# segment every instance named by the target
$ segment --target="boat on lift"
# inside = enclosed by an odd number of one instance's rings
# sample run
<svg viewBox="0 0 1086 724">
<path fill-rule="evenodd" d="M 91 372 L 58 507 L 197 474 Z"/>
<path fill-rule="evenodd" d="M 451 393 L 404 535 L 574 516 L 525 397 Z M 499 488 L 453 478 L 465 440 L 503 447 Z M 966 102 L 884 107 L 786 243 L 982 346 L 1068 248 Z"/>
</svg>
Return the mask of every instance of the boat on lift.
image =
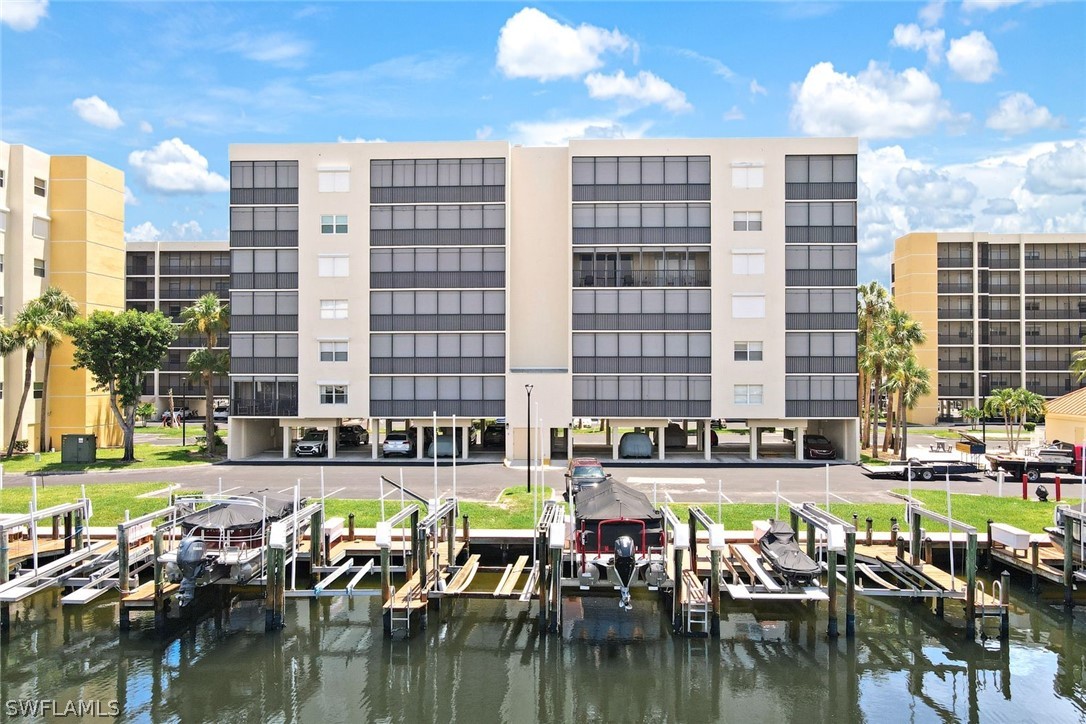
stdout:
<svg viewBox="0 0 1086 724">
<path fill-rule="evenodd" d="M 584 488 L 574 494 L 575 529 L 573 547 L 580 588 L 584 590 L 603 586 L 620 591 L 620 607 L 626 610 L 632 609 L 630 588 L 636 585 L 655 587 L 665 583 L 667 576 L 663 553 L 664 535 L 663 516 L 640 491 L 612 479 L 608 479 L 595 486 Z"/>
<path fill-rule="evenodd" d="M 167 579 L 180 585 L 176 601 L 183 608 L 195 599 L 196 589 L 214 584 L 245 584 L 261 572 L 267 536 L 271 523 L 290 515 L 295 510 L 293 499 L 252 495 L 244 496 L 179 498 L 177 502 L 193 506 L 194 510 L 178 520 L 183 536 L 177 549 L 162 554 L 158 561 L 164 565 Z M 194 509 L 204 502 L 213 503 L 207 507 Z"/>
<path fill-rule="evenodd" d="M 773 568 L 781 576 L 791 585 L 806 585 L 817 579 L 821 573 L 821 566 L 804 552 L 797 543 L 795 531 L 784 521 L 771 520 L 769 528 L 758 541 L 762 556 Z"/>
<path fill-rule="evenodd" d="M 1086 536 L 1084 536 L 1084 523 L 1078 519 L 1070 519 L 1070 526 L 1072 539 L 1070 543 L 1072 551 L 1072 561 L 1077 566 L 1086 565 Z M 1060 504 L 1053 511 L 1053 526 L 1043 528 L 1053 543 L 1063 549 L 1066 545 L 1064 530 L 1064 517 L 1061 511 L 1071 509 L 1065 504 Z"/>
</svg>

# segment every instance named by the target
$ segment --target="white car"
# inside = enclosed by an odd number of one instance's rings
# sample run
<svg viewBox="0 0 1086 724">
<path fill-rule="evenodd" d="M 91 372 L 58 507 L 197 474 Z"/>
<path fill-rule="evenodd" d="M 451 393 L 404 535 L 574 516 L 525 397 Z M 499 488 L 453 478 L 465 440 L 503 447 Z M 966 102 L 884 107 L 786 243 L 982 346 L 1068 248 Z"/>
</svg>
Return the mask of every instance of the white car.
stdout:
<svg viewBox="0 0 1086 724">
<path fill-rule="evenodd" d="M 226 421 L 229 416 L 229 407 L 216 407 L 213 411 L 213 420 L 218 421 Z"/>
</svg>

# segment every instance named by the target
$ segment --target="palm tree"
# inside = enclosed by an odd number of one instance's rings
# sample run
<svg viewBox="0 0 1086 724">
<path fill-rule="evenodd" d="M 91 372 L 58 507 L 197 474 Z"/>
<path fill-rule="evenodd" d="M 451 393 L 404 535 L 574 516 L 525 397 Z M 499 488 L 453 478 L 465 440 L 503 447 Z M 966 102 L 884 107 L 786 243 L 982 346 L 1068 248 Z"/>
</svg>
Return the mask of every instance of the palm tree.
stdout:
<svg viewBox="0 0 1086 724">
<path fill-rule="evenodd" d="M 1045 401 L 1043 396 L 1032 392 L 1023 386 L 1014 390 L 1012 396 L 1013 410 L 1016 420 L 1014 436 L 1011 442 L 1011 453 L 1016 452 L 1018 445 L 1021 441 L 1024 424 L 1029 416 L 1037 417 L 1045 413 Z"/>
<path fill-rule="evenodd" d="M 862 438 L 860 447 L 867 447 L 870 439 L 869 431 L 873 416 L 877 420 L 877 405 L 871 405 L 873 364 L 864 364 L 865 350 L 873 349 L 871 337 L 873 332 L 881 326 L 881 321 L 891 306 L 889 291 L 876 281 L 858 287 L 858 317 L 859 395 L 861 402 Z"/>
<path fill-rule="evenodd" d="M 903 367 L 913 355 L 913 348 L 925 341 L 926 336 L 920 324 L 905 311 L 892 307 L 884 320 L 888 333 L 890 349 L 889 354 L 888 367 L 892 370 L 897 367 Z M 893 417 L 893 405 L 892 398 L 888 398 L 887 426 L 883 446 L 884 453 L 888 448 L 892 437 L 891 421 Z M 898 392 L 902 392 L 904 388 L 899 385 Z"/>
<path fill-rule="evenodd" d="M 929 369 L 921 365 L 914 354 L 911 354 L 904 364 L 899 367 L 898 372 L 900 383 L 898 391 L 899 395 L 898 408 L 900 412 L 900 433 L 898 438 L 900 446 L 900 460 L 904 461 L 907 457 L 907 411 L 915 407 L 919 400 L 931 392 L 931 373 Z"/>
<path fill-rule="evenodd" d="M 216 350 L 220 336 L 229 330 L 229 305 L 224 305 L 216 293 L 208 293 L 196 300 L 193 305 L 182 310 L 182 330 L 189 335 L 202 335 L 205 340 L 205 346 L 201 349 L 195 350 L 190 356 L 187 363 L 192 379 L 203 382 L 205 389 L 205 436 L 208 452 L 213 453 L 216 439 L 212 411 L 214 407 L 214 394 L 213 383 L 216 375 L 225 374 L 229 369 L 229 352 Z"/>
<path fill-rule="evenodd" d="M 877 457 L 877 434 L 879 415 L 879 398 L 883 392 L 885 368 L 892 362 L 893 352 L 889 335 L 886 328 L 880 325 L 869 331 L 866 343 L 859 348 L 862 353 L 860 357 L 860 367 L 866 371 L 870 386 L 875 394 L 875 400 L 868 400 L 868 420 L 864 422 L 867 429 L 867 440 L 873 456 Z"/>
<path fill-rule="evenodd" d="M 42 383 L 42 402 L 39 408 L 38 424 L 39 432 L 38 451 L 47 450 L 48 434 L 48 393 L 51 358 L 55 347 L 66 333 L 66 326 L 79 315 L 79 307 L 70 294 L 56 287 L 50 286 L 38 300 L 47 314 L 41 329 L 41 342 L 44 346 L 44 369 Z"/>
<path fill-rule="evenodd" d="M 15 419 L 13 423 L 11 436 L 6 454 L 8 458 L 12 456 L 21 425 L 26 402 L 33 384 L 33 373 L 36 349 L 50 323 L 50 315 L 38 298 L 27 303 L 17 316 L 10 330 L 13 337 L 14 350 L 20 348 L 25 350 L 25 366 L 23 390 Z"/>
</svg>

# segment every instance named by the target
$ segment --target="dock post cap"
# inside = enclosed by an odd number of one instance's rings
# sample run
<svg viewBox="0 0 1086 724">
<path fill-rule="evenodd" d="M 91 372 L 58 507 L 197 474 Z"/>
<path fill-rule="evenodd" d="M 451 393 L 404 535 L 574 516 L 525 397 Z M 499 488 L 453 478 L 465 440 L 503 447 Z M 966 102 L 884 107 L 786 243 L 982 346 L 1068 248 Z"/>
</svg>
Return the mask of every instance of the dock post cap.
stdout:
<svg viewBox="0 0 1086 724">
<path fill-rule="evenodd" d="M 375 543 L 382 548 L 390 548 L 392 540 L 392 532 L 391 525 L 384 521 L 379 521 L 376 525 Z"/>
<path fill-rule="evenodd" d="M 269 546 L 274 549 L 279 550 L 285 550 L 286 546 L 286 524 L 282 522 L 272 522 L 269 537 Z"/>
<path fill-rule="evenodd" d="M 675 528 L 674 543 L 674 547 L 678 549 L 689 549 L 690 543 L 689 528 L 681 525 Z"/>
<path fill-rule="evenodd" d="M 844 552 L 846 549 L 846 537 L 844 527 L 839 524 L 829 524 L 827 534 L 828 542 L 827 549 L 836 552 Z"/>
<path fill-rule="evenodd" d="M 565 526 L 563 522 L 559 521 L 555 521 L 550 524 L 549 529 L 549 544 L 551 548 L 564 548 L 565 542 Z"/>
<path fill-rule="evenodd" d="M 726 547 L 725 532 L 724 524 L 711 524 L 708 529 L 709 537 L 709 550 L 722 550 Z"/>
</svg>

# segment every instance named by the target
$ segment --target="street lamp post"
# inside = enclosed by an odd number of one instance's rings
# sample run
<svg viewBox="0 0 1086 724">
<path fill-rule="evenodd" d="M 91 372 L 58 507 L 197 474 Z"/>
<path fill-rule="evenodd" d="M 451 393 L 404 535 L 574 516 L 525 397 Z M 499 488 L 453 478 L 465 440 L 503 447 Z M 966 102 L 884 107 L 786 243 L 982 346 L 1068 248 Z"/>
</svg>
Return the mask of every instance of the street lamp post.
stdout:
<svg viewBox="0 0 1086 724">
<path fill-rule="evenodd" d="M 988 374 L 980 374 L 981 390 L 981 399 L 980 408 L 982 427 L 982 442 L 986 445 L 986 416 L 984 408 L 987 396 L 987 386 Z"/>
<path fill-rule="evenodd" d="M 182 389 L 182 407 L 180 415 L 181 416 L 182 438 L 182 446 L 186 446 L 186 422 L 187 400 L 187 384 L 183 384 Z"/>
<path fill-rule="evenodd" d="M 534 386 L 526 383 L 525 388 L 527 395 L 527 467 L 527 492 L 531 493 L 531 473 L 532 451 L 532 437 L 531 414 L 531 396 Z"/>
</svg>

